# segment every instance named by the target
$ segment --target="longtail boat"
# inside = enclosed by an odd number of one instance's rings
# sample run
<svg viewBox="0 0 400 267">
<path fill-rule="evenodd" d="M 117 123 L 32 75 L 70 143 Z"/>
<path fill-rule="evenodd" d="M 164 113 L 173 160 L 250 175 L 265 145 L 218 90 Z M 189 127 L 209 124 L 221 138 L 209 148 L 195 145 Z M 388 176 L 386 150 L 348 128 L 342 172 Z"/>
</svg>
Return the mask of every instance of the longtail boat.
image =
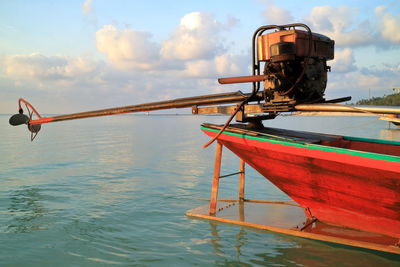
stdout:
<svg viewBox="0 0 400 267">
<path fill-rule="evenodd" d="M 271 128 L 265 128 L 261 130 L 248 130 L 241 124 L 228 126 L 218 139 L 218 141 L 279 188 L 303 208 L 308 221 L 317 221 L 333 225 L 359 230 L 358 236 L 366 232 L 375 234 L 385 240 L 388 247 L 397 243 L 400 237 L 400 208 L 399 204 L 400 194 L 400 142 L 350 137 Z M 202 124 L 202 131 L 213 138 L 218 133 L 222 126 L 210 124 Z"/>
<path fill-rule="evenodd" d="M 327 100 L 323 97 L 327 82 L 327 73 L 331 70 L 326 62 L 334 58 L 334 41 L 324 35 L 313 33 L 306 24 L 268 25 L 257 29 L 252 38 L 252 75 L 219 79 L 220 84 L 241 83 L 253 83 L 252 93 L 234 92 L 182 98 L 170 100 L 49 117 L 42 117 L 32 105 L 21 97 L 18 102 L 19 113 L 12 116 L 9 121 L 12 126 L 27 125 L 33 141 L 44 123 L 128 113 L 177 108 L 192 108 L 192 114 L 225 114 L 230 116 L 224 125 L 203 124 L 201 130 L 212 138 L 204 147 L 216 141 L 216 154 L 210 201 L 208 205 L 188 211 L 189 216 L 248 226 L 313 239 L 400 254 L 400 142 L 269 128 L 264 126 L 262 121 L 276 118 L 280 114 L 286 112 L 348 112 L 365 113 L 398 123 L 400 111 L 399 107 L 366 107 L 337 104 L 352 99 L 348 97 Z M 253 200 L 245 198 L 244 190 L 245 168 L 246 163 L 288 195 L 292 201 Z M 219 179 L 232 175 L 239 175 L 238 199 L 218 199 Z M 239 172 L 227 175 L 220 175 L 222 152 L 224 146 L 240 158 Z M 230 124 L 234 117 L 239 124 Z M 260 90 L 261 81 L 265 87 Z M 24 106 L 28 113 L 24 115 Z"/>
</svg>

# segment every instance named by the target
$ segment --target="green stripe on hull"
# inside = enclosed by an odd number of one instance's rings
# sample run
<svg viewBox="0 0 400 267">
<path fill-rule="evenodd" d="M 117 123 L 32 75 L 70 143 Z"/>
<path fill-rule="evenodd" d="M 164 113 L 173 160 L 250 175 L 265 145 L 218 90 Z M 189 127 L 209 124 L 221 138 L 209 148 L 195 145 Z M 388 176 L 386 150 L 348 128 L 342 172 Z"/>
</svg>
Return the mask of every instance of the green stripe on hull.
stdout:
<svg viewBox="0 0 400 267">
<path fill-rule="evenodd" d="M 373 143 L 381 144 L 396 145 L 400 146 L 400 142 L 396 141 L 387 140 L 373 139 L 357 137 L 347 136 L 343 136 L 343 137 L 345 140 L 354 141 L 366 142 Z"/>
<path fill-rule="evenodd" d="M 224 131 L 223 133 L 229 135 L 249 139 L 265 142 L 278 144 L 309 149 L 345 154 L 387 161 L 400 162 L 400 157 L 382 154 L 361 151 L 355 150 L 332 147 L 306 143 L 298 142 L 294 140 L 277 136 L 270 135 L 270 137 L 258 137 Z M 343 137 L 348 140 L 369 142 L 387 144 L 400 145 L 400 142 L 371 139 L 358 138 L 354 137 Z M 203 126 L 202 125 L 201 129 L 207 131 L 216 133 L 220 130 L 208 128 Z"/>
</svg>

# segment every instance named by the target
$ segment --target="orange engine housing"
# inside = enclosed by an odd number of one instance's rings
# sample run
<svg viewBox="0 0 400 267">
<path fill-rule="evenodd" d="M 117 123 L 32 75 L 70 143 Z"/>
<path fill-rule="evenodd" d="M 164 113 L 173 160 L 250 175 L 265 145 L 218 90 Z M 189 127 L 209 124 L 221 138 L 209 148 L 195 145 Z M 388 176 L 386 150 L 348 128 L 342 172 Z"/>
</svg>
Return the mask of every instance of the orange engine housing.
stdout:
<svg viewBox="0 0 400 267">
<path fill-rule="evenodd" d="M 295 47 L 295 56 L 298 57 L 315 57 L 327 60 L 332 60 L 334 57 L 334 40 L 332 40 L 328 37 L 317 33 L 312 33 L 311 55 L 308 55 L 309 51 L 309 37 L 307 31 L 297 30 L 283 30 L 258 36 L 257 41 L 257 52 L 259 61 L 266 61 L 271 59 L 271 47 L 275 44 L 279 43 L 284 42 L 294 43 Z"/>
</svg>

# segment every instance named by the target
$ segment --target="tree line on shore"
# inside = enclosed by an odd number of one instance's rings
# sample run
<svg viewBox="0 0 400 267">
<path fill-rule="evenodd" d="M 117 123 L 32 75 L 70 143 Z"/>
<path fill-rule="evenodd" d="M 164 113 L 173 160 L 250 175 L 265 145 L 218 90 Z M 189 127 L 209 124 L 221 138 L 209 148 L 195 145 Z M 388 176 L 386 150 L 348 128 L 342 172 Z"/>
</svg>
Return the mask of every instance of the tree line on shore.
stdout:
<svg viewBox="0 0 400 267">
<path fill-rule="evenodd" d="M 356 105 L 368 105 L 387 106 L 400 106 L 400 93 L 396 93 L 394 94 L 386 95 L 382 97 L 373 97 L 369 99 L 363 99 L 356 102 Z"/>
</svg>

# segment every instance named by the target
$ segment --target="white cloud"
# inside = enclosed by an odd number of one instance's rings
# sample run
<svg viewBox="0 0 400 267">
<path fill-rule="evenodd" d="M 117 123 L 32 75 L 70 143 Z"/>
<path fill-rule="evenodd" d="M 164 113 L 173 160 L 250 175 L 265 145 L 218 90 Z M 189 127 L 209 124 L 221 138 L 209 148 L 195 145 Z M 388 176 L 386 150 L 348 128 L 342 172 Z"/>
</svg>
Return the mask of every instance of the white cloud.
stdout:
<svg viewBox="0 0 400 267">
<path fill-rule="evenodd" d="M 217 22 L 212 15 L 207 13 L 190 13 L 182 18 L 181 23 L 165 43 L 171 44 L 183 39 L 193 41 L 188 45 L 189 51 L 174 51 L 172 56 L 161 57 L 162 43 L 154 42 L 150 33 L 133 29 L 120 29 L 112 25 L 105 25 L 96 32 L 96 45 L 98 50 L 107 56 L 106 61 L 94 61 L 87 57 L 46 56 L 41 54 L 11 55 L 0 58 L 0 64 L 4 71 L 0 73 L 2 83 L 13 84 L 13 96 L 19 92 L 40 92 L 40 101 L 44 101 L 46 92 L 50 92 L 53 97 L 57 94 L 57 100 L 66 103 L 70 100 L 74 103 L 76 109 L 81 110 L 80 106 L 88 106 L 85 108 L 99 108 L 103 104 L 109 106 L 120 104 L 124 105 L 156 100 L 167 96 L 171 98 L 194 95 L 209 94 L 221 90 L 230 91 L 232 87 L 221 89 L 217 82 L 217 77 L 246 74 L 249 55 L 238 55 L 227 53 L 225 48 L 222 44 L 222 34 L 235 23 L 235 19 L 231 18 L 224 23 Z M 95 94 L 97 102 L 89 103 L 83 99 L 92 98 Z M 81 100 L 73 100 L 78 95 Z M 57 112 L 63 111 L 52 109 Z"/>
<path fill-rule="evenodd" d="M 87 16 L 87 15 L 91 14 L 94 10 L 94 8 L 92 4 L 92 0 L 85 0 L 83 4 L 82 5 L 82 10 L 83 14 Z"/>
<path fill-rule="evenodd" d="M 285 24 L 292 23 L 293 20 L 302 21 L 310 27 L 312 31 L 326 35 L 335 41 L 337 47 L 351 47 L 374 46 L 379 49 L 390 46 L 392 44 L 400 44 L 400 31 L 398 30 L 400 23 L 400 14 L 392 14 L 387 6 L 379 6 L 375 8 L 375 19 L 370 17 L 360 20 L 361 16 L 361 9 L 344 5 L 340 6 L 316 6 L 311 9 L 309 14 L 301 18 L 294 18 L 291 12 L 287 9 L 277 6 L 273 0 L 264 0 L 263 3 L 268 7 L 261 13 L 269 24 Z"/>
<path fill-rule="evenodd" d="M 238 64 L 245 64 L 242 55 L 233 55 L 226 53 L 226 49 L 223 45 L 221 36 L 223 32 L 231 28 L 237 21 L 233 18 L 229 18 L 226 23 L 219 23 L 210 13 L 194 12 L 182 17 L 180 24 L 173 33 L 170 38 L 161 44 L 151 41 L 151 35 L 146 32 L 129 29 L 118 30 L 114 25 L 106 25 L 96 32 L 96 41 L 97 47 L 100 52 L 105 53 L 114 66 L 122 70 L 137 71 L 150 71 L 158 75 L 163 72 L 169 72 L 178 77 L 201 77 L 216 78 L 215 76 L 229 73 L 240 73 L 239 69 L 246 69 L 246 64 L 240 67 Z"/>
<path fill-rule="evenodd" d="M 77 57 L 73 58 L 62 56 L 52 56 L 50 57 L 39 54 L 31 54 L 29 55 L 22 55 L 6 56 L 4 59 L 4 69 L 6 75 L 17 80 L 64 80 L 73 79 L 78 76 L 82 77 L 94 72 L 96 68 L 95 64 L 82 57 Z"/>
<path fill-rule="evenodd" d="M 337 72 L 342 72 L 340 73 L 353 71 L 357 69 L 355 65 L 355 61 L 353 53 L 353 50 L 349 48 L 346 48 L 342 49 L 336 49 L 335 52 L 335 56 L 334 60 L 328 63 L 332 66 L 332 71 Z"/>
<path fill-rule="evenodd" d="M 215 79 L 218 77 L 232 76 L 237 75 L 247 75 L 246 70 L 247 72 L 246 64 L 248 60 L 249 55 L 238 55 L 225 54 L 217 56 L 211 60 L 200 60 L 190 61 L 186 63 L 186 69 L 183 74 L 189 77 L 195 77 Z"/>
<path fill-rule="evenodd" d="M 29 55 L 24 55 L 6 56 L 4 60 L 5 60 L 5 74 L 12 77 L 19 79 L 39 79 L 46 78 L 46 79 L 58 77 L 60 76 L 60 69 L 65 67 L 67 63 L 66 59 L 63 57 L 48 57 L 38 54 L 33 54 Z"/>
<path fill-rule="evenodd" d="M 128 29 L 119 30 L 114 25 L 106 25 L 96 32 L 96 44 L 99 51 L 107 55 L 108 59 L 117 67 L 123 69 L 141 69 L 145 70 L 156 68 L 159 63 L 160 58 L 159 55 L 160 45 L 150 40 L 152 35 L 147 32 Z"/>
<path fill-rule="evenodd" d="M 82 5 L 82 12 L 88 22 L 97 28 L 97 16 L 95 7 L 92 0 L 85 0 Z"/>
<path fill-rule="evenodd" d="M 170 60 L 172 59 L 183 60 L 201 60 L 210 59 L 226 51 L 226 49 L 221 40 L 221 32 L 230 28 L 236 21 L 232 19 L 225 24 L 224 24 L 217 21 L 212 14 L 203 12 L 193 12 L 186 15 L 182 18 L 179 26 L 172 34 L 170 38 L 163 43 L 161 51 L 162 58 Z"/>
<path fill-rule="evenodd" d="M 356 46 L 369 45 L 374 39 L 374 33 L 369 23 L 366 21 L 359 23 L 354 22 L 360 10 L 346 6 L 335 7 L 329 6 L 319 6 L 313 8 L 307 17 L 306 20 L 313 31 L 326 35 L 335 41 L 337 46 L 348 46 L 352 47 Z"/>
<path fill-rule="evenodd" d="M 400 84 L 400 77 L 398 74 L 400 71 L 400 64 L 396 65 L 388 65 L 377 68 L 378 67 L 363 68 L 353 71 L 344 73 L 342 72 L 332 72 L 329 76 L 328 88 L 326 92 L 330 99 L 331 98 L 351 95 L 353 98 L 353 102 L 363 98 L 368 98 L 370 91 L 372 96 L 380 96 L 392 93 L 392 88 Z"/>
<path fill-rule="evenodd" d="M 218 76 L 241 75 L 246 69 L 243 63 L 247 61 L 247 56 L 227 55 L 222 55 L 210 60 L 188 61 L 188 65 L 181 70 L 173 69 L 153 69 L 137 71 L 121 71 L 102 61 L 94 61 L 84 57 L 46 56 L 37 54 L 0 57 L 0 69 L 4 70 L 0 74 L 0 85 L 7 87 L 7 101 L 7 106 L 0 107 L 6 112 L 14 107 L 16 99 L 21 96 L 26 97 L 43 112 L 65 113 L 111 106 L 127 105 L 170 98 L 195 95 L 208 94 L 215 92 L 236 90 L 232 87 L 223 87 L 218 85 L 217 80 Z M 94 101 L 86 101 L 91 98 Z"/>
<path fill-rule="evenodd" d="M 213 61 L 209 60 L 198 60 L 194 61 L 190 61 L 186 63 L 186 70 L 185 72 L 186 76 L 191 77 L 197 77 L 201 78 L 210 77 L 215 74 L 215 65 Z"/>
<path fill-rule="evenodd" d="M 293 23 L 295 21 L 303 21 L 310 27 L 312 31 L 326 35 L 335 41 L 337 46 L 348 46 L 352 47 L 365 45 L 369 45 L 374 39 L 375 32 L 373 31 L 372 27 L 368 21 L 356 22 L 359 13 L 358 9 L 347 6 L 333 7 L 335 6 L 317 6 L 312 8 L 309 14 L 304 17 L 306 18 L 294 18 L 292 14 L 289 10 L 280 7 L 275 4 L 274 1 L 264 1 L 268 7 L 261 13 L 268 23 L 277 25 Z"/>
<path fill-rule="evenodd" d="M 241 75 L 249 75 L 247 72 L 247 66 L 249 62 L 250 56 L 249 54 L 238 55 L 224 54 L 225 55 L 217 56 L 215 59 L 216 74 L 226 76 Z"/>
<path fill-rule="evenodd" d="M 379 22 L 379 30 L 382 36 L 387 40 L 394 43 L 399 44 L 400 44 L 400 33 L 399 29 L 400 25 L 400 14 L 397 14 L 397 16 L 392 15 L 391 13 L 387 12 L 387 7 L 381 6 L 375 8 L 375 13 L 378 18 Z"/>
<path fill-rule="evenodd" d="M 96 61 L 84 56 L 71 57 L 36 54 L 0 56 L 0 84 L 7 89 L 7 99 L 14 99 L 10 103 L 21 96 L 40 94 L 39 98 L 31 102 L 47 106 L 53 105 L 53 109 L 46 109 L 45 112 L 70 112 L 81 110 L 132 104 L 163 99 L 230 91 L 252 87 L 240 85 L 221 86 L 217 84 L 216 78 L 243 75 L 248 75 L 248 66 L 251 56 L 245 53 L 234 55 L 226 44 L 230 39 L 224 34 L 235 25 L 236 19 L 231 19 L 224 22 L 217 21 L 212 14 L 200 12 L 186 14 L 166 41 L 154 42 L 151 33 L 128 28 L 121 29 L 113 25 L 102 26 L 96 33 L 96 43 L 98 51 L 105 54 L 107 59 L 103 61 Z M 398 65 L 390 67 L 386 66 L 364 69 L 357 65 L 354 55 L 360 56 L 358 46 L 369 46 L 382 44 L 370 38 L 378 33 L 370 29 L 376 24 L 365 22 L 357 22 L 357 11 L 348 7 L 316 7 L 311 10 L 308 19 L 313 31 L 326 34 L 337 42 L 334 61 L 327 63 L 333 67 L 329 77 L 327 93 L 328 98 L 350 95 L 363 97 L 370 87 L 374 92 L 381 92 L 384 88 L 400 84 Z M 391 23 L 399 18 L 388 13 L 385 8 L 376 8 L 376 16 L 381 19 L 380 27 L 386 26 L 387 32 L 382 29 L 382 34 L 386 40 L 393 43 L 398 41 Z M 276 6 L 273 14 L 266 18 L 277 24 L 291 22 L 286 20 L 293 18 L 290 12 Z M 57 102 L 65 103 L 64 110 L 57 110 Z M 53 104 L 44 102 L 55 97 L 55 91 L 58 97 Z M 88 103 L 89 98 L 97 99 Z M 9 112 L 3 108 L 3 112 Z M 90 7 L 92 2 L 88 1 Z"/>
<path fill-rule="evenodd" d="M 272 24 L 280 25 L 285 24 L 293 23 L 294 18 L 293 17 L 291 13 L 287 9 L 281 8 L 276 5 L 275 5 L 273 1 L 266 1 L 267 8 L 266 9 L 262 11 L 262 15 L 266 18 L 267 23 Z"/>
<path fill-rule="evenodd" d="M 26 98 L 38 107 L 41 112 L 72 112 L 70 108 L 77 107 L 77 110 L 82 110 L 88 99 L 92 99 L 101 94 L 104 87 L 104 82 L 102 78 L 104 74 L 104 65 L 100 62 L 95 62 L 84 56 L 75 57 L 57 56 L 47 56 L 35 53 L 27 55 L 11 55 L 0 57 L 0 86 L 6 86 L 3 91 L 8 95 L 4 100 L 6 103 L 3 112 L 10 112 L 14 102 L 20 97 Z"/>
</svg>

